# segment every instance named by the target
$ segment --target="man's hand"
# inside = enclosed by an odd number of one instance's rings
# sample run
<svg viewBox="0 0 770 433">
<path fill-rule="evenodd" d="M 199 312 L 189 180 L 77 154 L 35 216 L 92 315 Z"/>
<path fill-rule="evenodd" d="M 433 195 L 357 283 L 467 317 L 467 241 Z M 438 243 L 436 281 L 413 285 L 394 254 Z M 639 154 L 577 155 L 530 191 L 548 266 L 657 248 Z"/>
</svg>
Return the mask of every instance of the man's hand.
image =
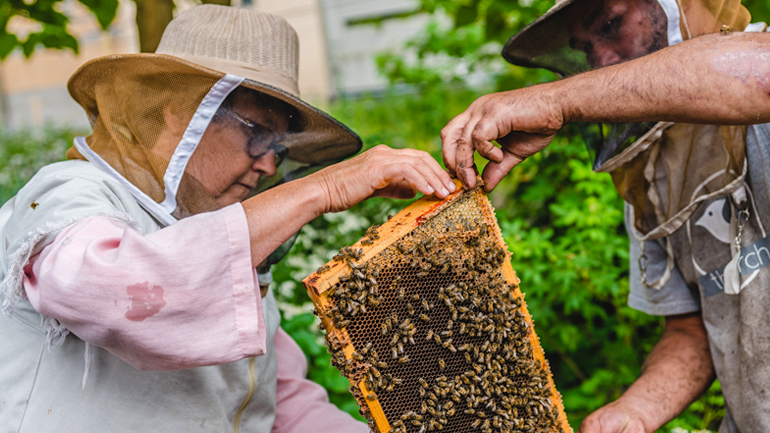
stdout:
<svg viewBox="0 0 770 433">
<path fill-rule="evenodd" d="M 654 431 L 646 428 L 643 421 L 645 416 L 639 412 L 638 408 L 627 407 L 621 399 L 605 406 L 588 416 L 582 423 L 579 429 L 578 433 L 650 433 Z"/>
<path fill-rule="evenodd" d="M 441 132 L 445 165 L 469 187 L 475 185 L 474 150 L 491 161 L 482 173 L 488 190 L 493 189 L 512 168 L 531 155 L 545 148 L 558 130 L 570 122 L 623 122 L 662 121 L 732 125 L 770 122 L 770 67 L 765 60 L 770 53 L 770 33 L 735 33 L 728 36 L 718 34 L 698 37 L 634 60 L 579 74 L 556 82 L 480 97 L 464 112 L 453 119 Z M 497 141 L 502 148 L 495 147 L 492 141 Z"/>
<path fill-rule="evenodd" d="M 700 312 L 666 317 L 666 325 L 660 340 L 647 358 L 642 368 L 642 374 L 618 400 L 601 408 L 587 417 L 581 425 L 579 433 L 652 433 L 685 409 L 707 389 L 714 379 L 714 371 L 709 349 L 709 342 Z"/>
<path fill-rule="evenodd" d="M 533 87 L 483 96 L 477 100 L 464 112 L 454 118 L 441 132 L 444 160 L 448 169 L 459 177 L 468 188 L 475 186 L 476 172 L 473 160 L 474 151 L 478 151 L 480 155 L 490 160 L 486 166 L 482 175 L 487 191 L 491 191 L 510 170 L 525 159 L 546 147 L 564 123 L 561 108 L 547 91 L 548 84 Z M 502 147 L 496 147 L 492 141 L 497 141 Z"/>
<path fill-rule="evenodd" d="M 369 197 L 378 196 L 401 198 L 412 198 L 417 191 L 427 195 L 435 194 L 443 199 L 456 189 L 455 184 L 434 158 L 426 152 L 412 149 L 393 149 L 381 144 L 355 157 L 327 168 L 309 177 L 320 182 L 325 193 L 325 205 L 323 212 L 339 212 L 347 209 Z"/>
</svg>

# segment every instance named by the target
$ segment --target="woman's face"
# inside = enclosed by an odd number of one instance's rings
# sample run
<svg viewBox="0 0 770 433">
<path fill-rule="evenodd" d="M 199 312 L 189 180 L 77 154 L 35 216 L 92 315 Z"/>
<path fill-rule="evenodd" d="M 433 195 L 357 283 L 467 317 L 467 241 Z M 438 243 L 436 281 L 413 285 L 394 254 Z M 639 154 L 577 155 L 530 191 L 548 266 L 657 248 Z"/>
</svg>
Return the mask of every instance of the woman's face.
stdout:
<svg viewBox="0 0 770 433">
<path fill-rule="evenodd" d="M 186 173 L 195 177 L 222 207 L 244 200 L 255 187 L 262 176 L 273 176 L 276 172 L 276 156 L 273 138 L 287 132 L 289 123 L 288 114 L 282 110 L 257 106 L 246 96 L 238 94 L 234 100 L 232 107 L 227 109 L 224 114 L 210 124 L 201 139 L 186 168 Z"/>
</svg>

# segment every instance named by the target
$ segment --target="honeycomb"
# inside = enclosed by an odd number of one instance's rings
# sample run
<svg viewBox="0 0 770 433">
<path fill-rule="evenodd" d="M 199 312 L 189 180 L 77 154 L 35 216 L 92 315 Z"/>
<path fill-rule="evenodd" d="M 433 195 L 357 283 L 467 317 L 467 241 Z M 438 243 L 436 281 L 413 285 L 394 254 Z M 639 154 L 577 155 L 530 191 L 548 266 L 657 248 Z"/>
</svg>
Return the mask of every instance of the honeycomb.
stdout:
<svg viewBox="0 0 770 433">
<path fill-rule="evenodd" d="M 351 390 L 373 430 L 382 433 L 423 433 L 427 431 L 467 432 L 572 432 L 536 335 L 490 203 L 481 189 L 459 190 L 442 201 L 433 196 L 421 198 L 379 227 L 371 227 L 359 242 L 340 251 L 332 260 L 303 281 L 322 321 L 333 364 L 351 381 Z"/>
</svg>

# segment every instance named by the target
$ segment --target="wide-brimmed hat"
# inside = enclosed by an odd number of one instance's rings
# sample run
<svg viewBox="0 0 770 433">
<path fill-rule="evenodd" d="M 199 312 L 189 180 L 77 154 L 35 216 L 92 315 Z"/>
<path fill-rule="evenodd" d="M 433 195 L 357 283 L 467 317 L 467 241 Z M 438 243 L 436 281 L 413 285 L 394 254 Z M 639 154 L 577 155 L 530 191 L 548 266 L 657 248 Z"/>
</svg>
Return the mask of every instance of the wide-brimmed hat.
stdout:
<svg viewBox="0 0 770 433">
<path fill-rule="evenodd" d="M 509 39 L 503 47 L 502 56 L 509 62 L 515 65 L 527 67 L 546 68 L 558 73 L 565 75 L 584 70 L 587 65 L 584 58 L 569 52 L 569 37 L 567 24 L 571 17 L 570 10 L 575 7 L 586 4 L 588 0 L 556 0 L 555 5 L 544 14 Z"/>
<path fill-rule="evenodd" d="M 512 64 L 527 67 L 545 68 L 564 76 L 586 71 L 590 68 L 584 53 L 570 47 L 569 40 L 569 29 L 575 17 L 585 14 L 585 8 L 596 7 L 600 3 L 596 0 L 556 0 L 555 5 L 544 14 L 509 39 L 503 47 L 502 56 Z M 699 17 L 701 32 L 719 32 L 723 24 L 737 31 L 743 30 L 750 21 L 750 15 L 740 1 L 730 0 L 657 0 L 667 18 L 668 45 L 672 45 L 700 34 L 690 35 L 682 12 L 695 8 L 709 12 L 707 18 Z M 684 25 L 680 30 L 680 19 Z"/>
<path fill-rule="evenodd" d="M 201 5 L 183 12 L 169 24 L 155 53 L 109 55 L 89 61 L 79 68 L 69 80 L 68 89 L 75 100 L 84 107 L 92 121 L 98 117 L 96 90 L 102 81 L 113 81 L 123 73 L 136 74 L 139 70 L 150 74 L 164 74 L 209 77 L 216 80 L 228 74 L 245 78 L 241 85 L 281 100 L 296 108 L 299 114 L 296 131 L 287 138 L 286 146 L 292 159 L 309 163 L 340 160 L 359 151 L 362 145 L 360 138 L 348 128 L 325 113 L 300 99 L 297 81 L 299 54 L 298 38 L 293 28 L 281 17 L 248 9 L 213 5 Z"/>
</svg>

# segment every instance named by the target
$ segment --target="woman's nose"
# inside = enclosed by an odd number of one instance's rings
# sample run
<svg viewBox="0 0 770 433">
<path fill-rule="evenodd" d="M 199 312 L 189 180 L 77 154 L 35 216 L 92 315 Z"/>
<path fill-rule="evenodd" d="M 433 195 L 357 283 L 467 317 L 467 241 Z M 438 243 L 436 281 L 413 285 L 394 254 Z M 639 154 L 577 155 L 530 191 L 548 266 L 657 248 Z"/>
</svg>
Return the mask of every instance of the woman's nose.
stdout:
<svg viewBox="0 0 770 433">
<path fill-rule="evenodd" d="M 253 171 L 259 172 L 263 176 L 269 177 L 275 175 L 277 171 L 277 168 L 275 163 L 276 159 L 276 154 L 274 150 L 271 150 L 266 153 L 260 157 L 254 160 L 251 167 Z"/>
</svg>

